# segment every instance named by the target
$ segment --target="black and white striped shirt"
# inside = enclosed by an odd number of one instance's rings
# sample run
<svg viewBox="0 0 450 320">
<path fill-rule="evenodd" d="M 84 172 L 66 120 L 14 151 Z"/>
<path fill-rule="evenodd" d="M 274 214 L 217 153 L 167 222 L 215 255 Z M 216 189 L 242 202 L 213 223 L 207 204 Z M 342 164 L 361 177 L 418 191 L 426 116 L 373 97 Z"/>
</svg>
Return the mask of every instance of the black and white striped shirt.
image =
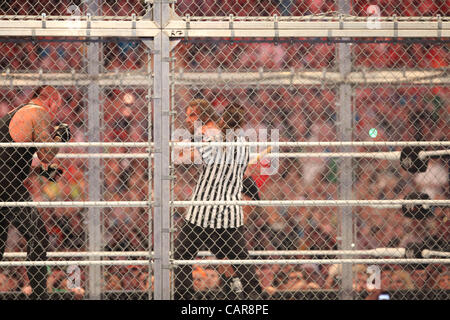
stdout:
<svg viewBox="0 0 450 320">
<path fill-rule="evenodd" d="M 249 146 L 229 146 L 225 147 L 209 146 L 203 146 L 198 149 L 203 161 L 202 169 L 195 189 L 193 194 L 192 201 L 212 201 L 235 200 L 242 200 L 241 194 L 243 186 L 243 176 L 249 161 Z M 208 205 L 206 206 L 191 206 L 188 211 L 185 219 L 189 222 L 198 226 L 220 229 L 221 228 L 236 228 L 243 225 L 243 214 L 242 207 L 237 205 Z M 204 140 L 208 142 L 217 141 L 222 141 L 220 134 L 214 136 L 210 136 Z M 235 136 L 233 141 L 244 142 L 247 140 L 242 136 Z"/>
</svg>

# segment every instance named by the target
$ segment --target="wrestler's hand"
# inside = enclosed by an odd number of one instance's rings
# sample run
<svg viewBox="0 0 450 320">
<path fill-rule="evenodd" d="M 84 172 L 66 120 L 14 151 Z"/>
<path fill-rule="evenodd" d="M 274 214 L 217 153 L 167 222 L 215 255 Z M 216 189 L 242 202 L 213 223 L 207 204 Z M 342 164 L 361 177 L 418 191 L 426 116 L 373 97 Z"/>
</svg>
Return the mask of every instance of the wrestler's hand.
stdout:
<svg viewBox="0 0 450 320">
<path fill-rule="evenodd" d="M 72 137 L 70 129 L 68 125 L 64 123 L 62 123 L 60 124 L 54 128 L 53 137 L 54 138 L 58 138 L 62 141 L 60 142 L 68 142 L 71 138 Z"/>
<path fill-rule="evenodd" d="M 38 170 L 38 174 L 43 177 L 44 177 L 50 181 L 52 182 L 56 182 L 57 179 L 62 175 L 63 171 L 62 169 L 58 168 L 57 164 L 51 164 L 46 170 L 41 166 Z"/>
</svg>

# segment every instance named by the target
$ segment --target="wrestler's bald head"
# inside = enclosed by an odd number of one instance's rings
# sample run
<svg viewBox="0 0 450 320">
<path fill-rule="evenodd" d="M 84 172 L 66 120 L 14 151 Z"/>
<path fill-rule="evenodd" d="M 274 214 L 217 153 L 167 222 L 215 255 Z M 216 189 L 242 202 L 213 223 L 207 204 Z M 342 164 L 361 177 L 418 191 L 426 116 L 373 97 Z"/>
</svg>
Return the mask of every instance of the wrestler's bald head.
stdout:
<svg viewBox="0 0 450 320">
<path fill-rule="evenodd" d="M 56 113 L 57 111 L 60 107 L 62 103 L 62 99 L 60 94 L 58 90 L 52 86 L 42 86 L 37 89 L 34 94 L 34 98 L 39 99 L 52 113 Z"/>
</svg>

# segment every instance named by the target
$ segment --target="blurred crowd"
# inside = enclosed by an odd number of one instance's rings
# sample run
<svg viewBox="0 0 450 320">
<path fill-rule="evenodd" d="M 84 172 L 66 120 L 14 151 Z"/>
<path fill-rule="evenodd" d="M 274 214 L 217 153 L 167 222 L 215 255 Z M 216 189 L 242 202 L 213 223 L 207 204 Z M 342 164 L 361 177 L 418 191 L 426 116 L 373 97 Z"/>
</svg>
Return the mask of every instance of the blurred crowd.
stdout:
<svg viewBox="0 0 450 320">
<path fill-rule="evenodd" d="M 194 98 L 204 98 L 212 104 L 219 115 L 233 102 L 243 105 L 248 113 L 246 128 L 278 130 L 280 141 L 339 141 L 339 88 L 333 85 L 313 86 L 220 86 L 208 84 L 194 86 L 176 85 L 173 99 L 176 115 L 173 120 L 174 128 L 183 128 L 185 106 Z M 449 121 L 450 108 L 448 87 L 429 85 L 368 85 L 357 86 L 353 91 L 353 140 L 358 141 L 379 141 L 450 140 Z M 174 49 L 176 71 L 193 72 L 225 70 L 230 72 L 305 70 L 337 70 L 336 43 L 313 42 L 271 43 L 206 42 L 202 43 L 183 42 Z M 249 250 L 334 250 L 340 247 L 339 226 L 341 215 L 339 208 L 317 207 L 256 207 L 245 206 L 248 246 Z M 429 242 L 430 248 L 449 252 L 449 209 L 435 207 L 431 217 L 419 221 L 405 217 L 400 209 L 354 207 L 353 212 L 355 249 L 392 248 L 404 247 L 413 241 Z M 428 193 L 432 199 L 449 199 L 449 163 L 442 159 L 431 159 L 426 172 L 413 175 L 401 169 L 399 163 L 391 160 L 353 159 L 353 199 L 402 199 L 413 191 Z M 272 175 L 257 174 L 253 176 L 263 200 L 316 200 L 339 199 L 339 158 L 280 158 L 277 172 Z M 87 44 L 82 42 L 46 42 L 42 40 L 35 42 L 0 42 L 0 68 L 13 75 L 31 73 L 74 72 L 81 75 L 87 72 Z M 150 136 L 148 87 L 128 87 L 103 88 L 100 98 L 102 117 L 98 123 L 102 142 L 147 142 Z M 390 69 L 448 69 L 449 51 L 445 44 L 415 43 L 368 43 L 352 45 L 353 69 L 358 70 Z M 316 0 L 302 1 L 287 0 L 259 1 L 206 1 L 178 0 L 177 5 L 178 14 L 205 15 L 223 15 L 232 12 L 238 15 L 302 15 L 336 10 L 335 1 Z M 302 265 L 261 265 L 257 272 L 266 293 L 271 294 L 281 291 L 338 289 L 342 274 L 341 265 L 306 264 Z M 145 208 L 104 208 L 102 212 L 103 249 L 109 251 L 149 251 L 151 235 L 148 212 Z M 100 161 L 102 169 L 102 199 L 106 201 L 147 201 L 150 193 L 147 158 L 107 158 Z M 82 201 L 88 199 L 89 159 L 78 157 L 57 160 L 66 173 L 54 184 L 34 175 L 25 182 L 35 201 Z M 50 251 L 84 251 L 88 249 L 86 219 L 88 208 L 39 208 L 50 236 Z M 450 289 L 448 267 L 439 265 L 382 265 L 382 289 Z M 106 73 L 129 71 L 146 73 L 151 57 L 139 42 L 109 42 L 102 45 L 100 71 Z M 60 89 L 65 103 L 55 122 L 69 122 L 73 136 L 72 142 L 89 142 L 88 105 L 89 96 L 87 87 L 65 86 Z M 104 291 L 146 291 L 152 282 L 151 271 L 138 266 L 104 267 Z M 449 15 L 444 1 L 386 1 L 379 1 L 382 15 Z M 65 13 L 71 4 L 80 5 L 80 1 L 42 1 L 32 5 L 30 1 L 7 1 L 0 6 L 0 12 L 7 14 Z M 174 158 L 176 181 L 173 190 L 174 200 L 190 200 L 198 172 L 198 166 L 182 164 Z M 34 87 L 0 87 L 0 116 L 30 100 Z M 196 291 L 212 293 L 220 291 L 220 269 L 194 265 L 193 274 Z M 0 292 L 17 291 L 27 287 L 28 282 L 25 267 L 0 269 Z M 104 1 L 101 9 L 104 15 L 127 15 L 131 12 L 143 13 L 143 1 Z M 48 285 L 49 292 L 70 291 L 65 269 L 50 268 Z M 26 251 L 26 242 L 15 229 L 10 228 L 7 252 Z M 354 265 L 354 290 L 367 290 L 367 266 Z M 340 149 L 319 147 L 303 149 L 287 148 L 281 152 L 336 152 Z M 120 148 L 103 149 L 107 153 L 146 153 L 145 148 Z M 352 7 L 357 13 L 365 12 L 369 1 L 352 1 Z M 88 153 L 86 148 L 64 147 L 60 153 Z M 179 223 L 185 208 L 175 208 L 173 212 L 175 227 Z M 364 147 L 353 151 L 393 151 L 399 148 L 375 148 Z M 86 287 L 86 268 L 81 268 L 81 284 Z M 368 136 L 371 128 L 377 128 L 377 137 Z M 270 164 L 266 158 L 257 165 L 266 166 Z M 295 256 L 295 258 L 319 258 L 323 256 Z"/>
</svg>

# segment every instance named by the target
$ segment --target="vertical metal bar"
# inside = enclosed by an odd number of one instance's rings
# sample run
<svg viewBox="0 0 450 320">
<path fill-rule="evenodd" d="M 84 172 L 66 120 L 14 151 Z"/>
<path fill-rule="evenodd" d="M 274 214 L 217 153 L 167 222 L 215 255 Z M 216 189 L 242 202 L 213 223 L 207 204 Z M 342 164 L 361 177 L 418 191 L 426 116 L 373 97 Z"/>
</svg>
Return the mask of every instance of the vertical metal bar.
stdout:
<svg viewBox="0 0 450 320">
<path fill-rule="evenodd" d="M 148 207 L 148 227 L 149 233 L 148 238 L 149 262 L 149 275 L 148 299 L 153 300 L 153 289 L 151 284 L 151 280 L 154 270 L 153 259 L 153 253 L 154 249 L 153 244 L 153 210 L 152 201 L 154 200 L 153 195 L 153 172 L 154 164 L 152 156 L 153 152 L 153 148 L 148 147 L 148 199 L 149 202 Z M 153 93 L 153 85 L 149 85 L 147 93 L 148 118 L 148 138 L 149 146 L 153 139 L 152 131 L 153 127 L 153 103 L 152 99 Z M 142 42 L 147 48 L 148 55 L 147 58 L 147 71 L 149 79 L 149 83 L 154 83 L 153 74 L 153 70 L 154 66 L 152 57 L 154 46 L 154 41 L 148 40 L 143 40 Z M 153 20 L 153 7 L 149 2 L 146 12 L 142 18 L 148 20 Z"/>
<path fill-rule="evenodd" d="M 175 129 L 175 118 L 174 113 L 175 115 L 175 109 L 174 105 L 175 101 L 175 61 L 173 56 L 171 60 L 170 71 L 170 108 L 169 108 L 171 116 L 170 119 L 170 135 L 172 135 Z M 173 221 L 174 213 L 174 207 L 170 207 L 170 230 L 173 230 L 170 233 L 170 242 L 169 244 L 170 248 L 170 252 L 174 252 L 174 219 Z M 171 160 L 170 173 L 174 178 L 169 181 L 171 181 L 170 192 L 170 199 L 175 200 L 174 192 L 175 186 L 175 179 L 176 174 L 174 165 L 173 164 L 173 157 Z M 170 299 L 174 300 L 174 291 L 172 285 L 170 292 Z M 174 49 L 174 43 L 173 40 L 170 44 L 170 50 Z M 170 150 L 171 154 L 174 150 Z"/>
<path fill-rule="evenodd" d="M 170 9 L 169 2 L 166 0 L 154 0 L 153 9 L 153 14 L 154 20 L 161 28 L 161 29 L 165 27 L 169 20 L 170 16 Z"/>
<path fill-rule="evenodd" d="M 98 81 L 94 80 L 89 83 L 88 90 L 88 136 L 91 141 L 100 141 L 101 109 L 100 100 L 100 90 Z M 101 208 L 89 208 L 89 212 L 87 220 L 89 242 L 88 246 L 90 251 L 101 251 L 102 243 L 102 239 Z M 88 195 L 90 201 L 101 201 L 101 189 L 102 185 L 101 176 L 101 164 L 99 158 L 91 158 L 88 162 Z M 89 43 L 87 50 L 87 70 L 92 79 L 96 79 L 100 71 L 100 43 Z M 101 299 L 101 265 L 89 266 L 89 299 L 93 300 L 97 300 Z M 99 0 L 90 0 L 87 4 L 87 13 L 94 15 L 99 15 Z M 101 152 L 100 148 L 90 147 L 87 152 L 92 153 Z M 91 261 L 97 258 L 91 257 Z"/>
<path fill-rule="evenodd" d="M 170 92 L 170 68 L 169 64 L 170 56 L 170 40 L 166 33 L 161 31 L 154 39 L 154 107 L 153 121 L 154 143 L 155 148 L 154 153 L 154 196 L 155 200 L 154 213 L 154 296 L 155 300 L 169 300 L 171 287 L 170 282 L 170 208 L 169 204 L 170 198 L 170 169 L 169 171 L 170 151 L 169 145 L 170 137 L 170 118 L 169 114 Z M 154 18 L 161 28 L 166 24 L 169 18 L 169 4 L 160 0 L 154 1 Z"/>
<path fill-rule="evenodd" d="M 341 141 L 352 141 L 353 118 L 352 109 L 352 87 L 348 84 L 341 84 L 339 88 L 338 128 L 338 136 Z M 340 160 L 339 171 L 339 199 L 353 199 L 353 177 L 352 158 L 344 158 Z M 341 236 L 340 250 L 351 250 L 353 241 L 353 231 L 352 206 L 340 208 L 341 219 L 340 238 Z M 339 43 L 338 48 L 338 58 L 340 75 L 344 77 L 351 72 L 352 65 L 350 45 L 347 43 Z M 342 264 L 341 300 L 352 300 L 352 264 Z M 350 14 L 350 5 L 349 0 L 339 0 L 338 6 L 340 14 Z M 351 152 L 349 147 L 343 147 L 340 152 Z M 348 256 L 344 258 L 352 258 Z"/>
<path fill-rule="evenodd" d="M 153 299 L 153 292 L 151 283 L 151 279 L 153 272 L 153 245 L 152 241 L 153 227 L 152 222 L 153 212 L 153 208 L 151 203 L 154 199 L 152 189 L 153 161 L 152 157 L 153 149 L 149 147 L 148 150 L 148 199 L 149 203 L 148 212 L 148 228 L 149 232 L 148 241 L 148 247 L 150 260 L 149 261 L 149 279 L 148 298 L 149 300 Z M 153 104 L 151 99 L 152 97 L 152 86 L 149 86 L 147 100 L 148 98 L 148 138 L 149 146 L 152 141 L 152 129 L 153 113 L 152 108 Z M 143 43 L 147 45 L 148 54 L 147 69 L 149 79 L 149 83 L 153 83 L 152 74 L 153 67 L 151 57 L 152 51 L 150 47 L 148 47 L 148 43 Z"/>
</svg>

